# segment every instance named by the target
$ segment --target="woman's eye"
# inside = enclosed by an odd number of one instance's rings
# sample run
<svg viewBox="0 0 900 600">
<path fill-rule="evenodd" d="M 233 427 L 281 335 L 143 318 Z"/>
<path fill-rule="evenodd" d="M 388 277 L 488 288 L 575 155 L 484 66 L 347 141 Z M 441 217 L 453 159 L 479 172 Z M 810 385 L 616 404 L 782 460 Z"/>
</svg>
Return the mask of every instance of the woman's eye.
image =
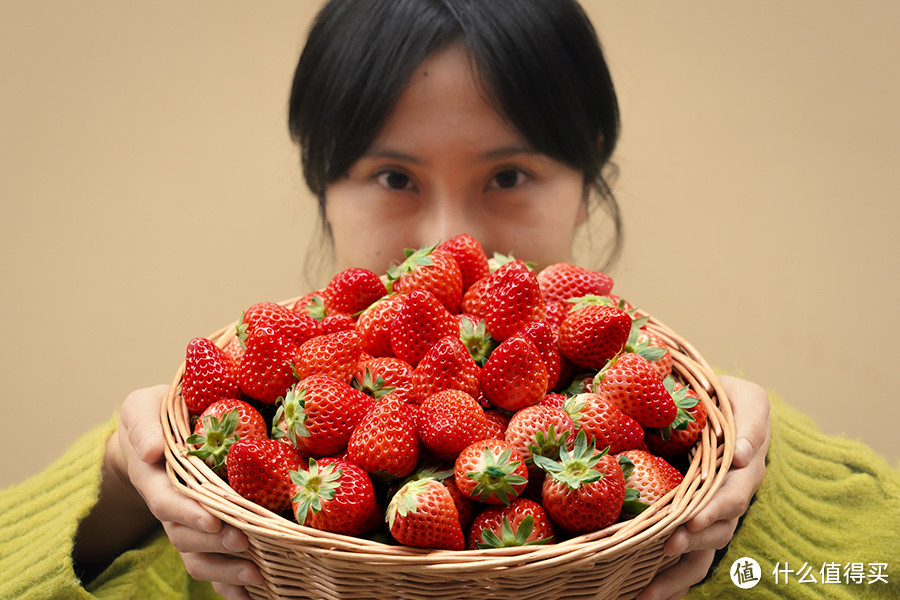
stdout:
<svg viewBox="0 0 900 600">
<path fill-rule="evenodd" d="M 411 187 L 411 181 L 409 176 L 397 171 L 387 171 L 380 173 L 377 177 L 377 181 L 382 185 L 393 190 L 403 190 Z"/>
<path fill-rule="evenodd" d="M 489 187 L 504 189 L 512 188 L 522 183 L 524 175 L 521 171 L 514 169 L 507 169 L 497 173 L 494 177 Z"/>
</svg>

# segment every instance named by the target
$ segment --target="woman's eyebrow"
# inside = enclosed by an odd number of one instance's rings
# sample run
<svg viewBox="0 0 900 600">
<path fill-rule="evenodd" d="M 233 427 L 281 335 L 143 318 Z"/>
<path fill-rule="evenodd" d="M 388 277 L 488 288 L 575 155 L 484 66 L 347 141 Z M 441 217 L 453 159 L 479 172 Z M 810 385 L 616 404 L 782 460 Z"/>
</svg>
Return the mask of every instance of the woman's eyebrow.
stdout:
<svg viewBox="0 0 900 600">
<path fill-rule="evenodd" d="M 424 161 L 412 155 L 376 145 L 372 145 L 364 154 L 365 158 L 376 159 L 387 159 L 419 165 L 424 164 Z"/>
<path fill-rule="evenodd" d="M 541 154 L 533 148 L 523 144 L 514 144 L 507 146 L 505 146 L 490 150 L 482 154 L 479 158 L 483 161 L 497 160 L 519 155 L 536 155 Z"/>
</svg>

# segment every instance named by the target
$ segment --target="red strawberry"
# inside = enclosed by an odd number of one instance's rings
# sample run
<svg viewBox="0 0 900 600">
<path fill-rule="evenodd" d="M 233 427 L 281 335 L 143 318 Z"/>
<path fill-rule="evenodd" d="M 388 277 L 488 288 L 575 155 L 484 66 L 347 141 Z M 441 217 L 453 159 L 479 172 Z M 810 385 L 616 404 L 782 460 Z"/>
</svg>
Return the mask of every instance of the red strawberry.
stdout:
<svg viewBox="0 0 900 600">
<path fill-rule="evenodd" d="M 545 510 L 539 503 L 529 499 L 518 497 L 507 506 L 491 506 L 481 511 L 476 517 L 469 529 L 467 540 L 467 550 L 507 547 L 555 543 L 555 529 Z"/>
<path fill-rule="evenodd" d="M 239 365 L 245 349 L 239 337 L 233 336 L 223 349 L 223 352 L 233 360 L 236 368 Z"/>
<path fill-rule="evenodd" d="M 589 442 L 593 441 L 596 447 L 601 449 L 607 448 L 610 453 L 615 454 L 642 446 L 644 438 L 644 431 L 637 421 L 620 410 L 602 396 L 598 394 L 584 393 L 571 398 L 564 405 L 564 409 L 571 417 L 577 429 L 585 432 Z"/>
<path fill-rule="evenodd" d="M 372 483 L 367 473 L 355 464 L 340 459 L 323 458 L 318 461 L 310 458 L 308 468 L 291 472 L 291 503 L 297 523 L 317 529 L 347 535 L 359 536 L 375 529 L 380 525 L 381 513 Z"/>
<path fill-rule="evenodd" d="M 630 492 L 623 506 L 623 512 L 627 515 L 637 515 L 682 483 L 683 475 L 663 458 L 652 454 L 646 451 L 635 449 L 619 454 L 618 459 L 625 475 L 625 487 L 629 490 L 635 490 L 636 494 Z"/>
<path fill-rule="evenodd" d="M 650 451 L 654 454 L 666 457 L 671 457 L 685 454 L 695 446 L 708 420 L 708 415 L 705 407 L 695 392 L 689 387 L 682 384 L 675 383 L 672 395 L 678 410 L 674 426 L 660 429 L 647 429 L 645 439 Z"/>
<path fill-rule="evenodd" d="M 445 251 L 452 255 L 460 268 L 463 291 L 467 290 L 474 282 L 490 273 L 488 258 L 479 242 L 469 234 L 460 234 L 438 245 L 438 249 Z"/>
<path fill-rule="evenodd" d="M 493 338 L 500 341 L 505 340 L 529 323 L 544 320 L 547 315 L 539 284 L 535 275 L 522 260 L 515 260 L 500 267 L 490 276 L 492 280 L 487 291 L 491 298 L 482 309 L 482 315 L 485 321 L 486 328 Z"/>
<path fill-rule="evenodd" d="M 647 318 L 634 321 L 637 326 L 633 328 L 631 336 L 626 346 L 627 351 L 638 353 L 646 358 L 663 379 L 672 373 L 674 360 L 670 350 L 663 339 L 657 334 L 645 327 L 639 327 L 640 323 Z"/>
<path fill-rule="evenodd" d="M 378 400 L 395 389 L 403 387 L 410 388 L 413 369 L 409 364 L 395 357 L 375 357 L 359 363 L 353 380 L 351 384 L 356 388 L 361 390 Z"/>
<path fill-rule="evenodd" d="M 238 370 L 238 382 L 242 391 L 252 398 L 268 404 L 274 404 L 296 380 L 294 369 L 299 359 L 299 346 L 289 339 L 279 334 L 271 327 L 258 327 L 253 329 L 247 340 L 246 349 Z"/>
<path fill-rule="evenodd" d="M 326 314 L 322 290 L 317 290 L 306 294 L 297 299 L 292 306 L 291 309 L 298 313 L 310 315 L 320 323 Z"/>
<path fill-rule="evenodd" d="M 268 438 L 266 422 L 260 413 L 251 405 L 241 400 L 233 398 L 224 398 L 213 403 L 201 414 L 194 427 L 193 434 L 186 439 L 186 443 L 199 446 L 188 454 L 199 456 L 215 471 L 223 467 L 230 446 L 239 439 L 264 439 Z"/>
<path fill-rule="evenodd" d="M 493 405 L 513 412 L 539 402 L 546 392 L 548 379 L 546 366 L 534 344 L 524 337 L 514 336 L 501 343 L 491 354 L 481 371 L 481 390 L 486 399 Z"/>
<path fill-rule="evenodd" d="M 184 372 L 182 378 L 182 396 L 189 411 L 193 414 L 200 414 L 212 403 L 223 398 L 235 397 L 239 395 L 236 373 L 237 364 L 217 346 L 207 338 L 198 337 L 191 339 L 187 346 Z"/>
<path fill-rule="evenodd" d="M 537 278 L 541 286 L 542 294 L 546 300 L 565 300 L 590 295 L 600 296 L 609 294 L 613 287 L 613 279 L 604 273 L 568 263 L 556 263 L 547 266 L 538 273 Z"/>
<path fill-rule="evenodd" d="M 542 489 L 542 504 L 555 525 L 568 532 L 578 534 L 596 531 L 616 522 L 623 506 L 625 495 L 623 471 L 614 457 L 604 451 L 597 452 L 593 443 L 587 443 L 585 433 L 579 432 L 571 451 L 562 448 L 559 462 L 540 456 L 535 456 L 535 462 L 547 472 Z"/>
<path fill-rule="evenodd" d="M 325 335 L 342 331 L 355 330 L 356 326 L 355 318 L 348 314 L 337 313 L 323 317 L 321 323 L 322 334 Z"/>
<path fill-rule="evenodd" d="M 432 346 L 445 336 L 459 336 L 459 326 L 456 317 L 447 311 L 434 295 L 424 290 L 416 290 L 407 294 L 402 306 L 390 325 L 391 345 L 394 355 L 413 366 L 417 364 Z"/>
<path fill-rule="evenodd" d="M 321 326 L 312 316 L 291 309 L 279 304 L 271 302 L 260 302 L 249 307 L 244 313 L 237 329 L 238 337 L 246 344 L 249 335 L 256 329 L 262 327 L 270 327 L 277 333 L 298 345 L 315 336 L 321 334 Z"/>
<path fill-rule="evenodd" d="M 518 411 L 510 418 L 504 438 L 516 448 L 529 465 L 533 462 L 533 455 L 540 455 L 554 460 L 558 459 L 561 449 L 569 445 L 575 434 L 575 427 L 571 417 L 563 409 L 541 404 L 537 404 Z"/>
<path fill-rule="evenodd" d="M 394 356 L 391 344 L 391 336 L 390 329 L 391 323 L 400 311 L 407 296 L 399 294 L 381 298 L 372 304 L 357 317 L 356 324 L 356 330 L 360 334 L 362 347 L 364 351 L 375 357 Z"/>
<path fill-rule="evenodd" d="M 353 267 L 343 270 L 332 277 L 322 294 L 324 306 L 328 315 L 339 314 L 355 315 L 369 306 L 388 292 L 379 275 L 367 269 Z"/>
<path fill-rule="evenodd" d="M 325 374 L 317 374 L 304 379 L 293 386 L 281 400 L 274 418 L 273 438 L 285 438 L 305 453 L 317 457 L 328 456 L 344 448 L 347 444 L 353 430 L 375 402 L 373 398 L 343 382 Z"/>
<path fill-rule="evenodd" d="M 622 350 L 630 335 L 633 320 L 626 312 L 616 308 L 594 303 L 589 300 L 576 304 L 560 325 L 558 344 L 560 352 L 574 364 L 583 368 L 597 370 L 603 368 L 610 359 Z"/>
<path fill-rule="evenodd" d="M 548 380 L 547 389 L 552 389 L 556 386 L 560 372 L 561 366 L 561 360 L 557 347 L 556 338 L 551 329 L 545 322 L 533 322 L 526 325 L 514 335 L 524 337 L 534 344 L 540 355 L 547 369 Z"/>
<path fill-rule="evenodd" d="M 290 507 L 290 492 L 291 480 L 289 472 L 298 469 L 303 459 L 301 453 L 288 443 L 280 440 L 266 439 L 261 440 L 248 438 L 239 440 L 232 445 L 225 460 L 229 479 L 228 483 L 238 494 L 275 513 L 281 513 Z"/>
<path fill-rule="evenodd" d="M 546 317 L 545 321 L 548 325 L 555 336 L 558 336 L 559 329 L 562 322 L 573 307 L 572 303 L 560 300 L 545 300 Z"/>
<path fill-rule="evenodd" d="M 623 352 L 594 377 L 592 391 L 602 396 L 615 406 L 634 419 L 643 427 L 658 428 L 667 427 L 673 423 L 677 414 L 677 407 L 670 393 L 666 388 L 663 380 L 646 359 L 635 353 Z"/>
<path fill-rule="evenodd" d="M 407 293 L 417 290 L 424 290 L 432 293 L 449 312 L 455 314 L 460 312 L 463 289 L 460 268 L 450 253 L 432 246 L 414 251 L 410 249 L 405 250 L 406 257 L 403 262 L 390 268 L 388 272 L 388 292 Z"/>
<path fill-rule="evenodd" d="M 483 316 L 485 308 L 490 301 L 490 288 L 494 280 L 492 275 L 487 275 L 471 284 L 465 291 L 462 299 L 461 308 L 464 313 L 470 314 L 480 318 Z"/>
<path fill-rule="evenodd" d="M 442 460 L 450 463 L 454 462 L 457 456 L 466 446 L 485 437 L 485 432 L 489 426 L 481 406 L 476 400 L 464 392 L 457 390 L 445 390 L 431 395 L 421 402 L 417 423 L 420 440 L 424 446 Z"/>
<path fill-rule="evenodd" d="M 501 439 L 486 439 L 471 444 L 462 450 L 456 459 L 454 467 L 456 485 L 462 493 L 475 500 L 490 504 L 508 504 L 522 493 L 528 482 L 528 471 L 523 458 L 513 445 Z"/>
<path fill-rule="evenodd" d="M 418 440 L 414 414 L 401 397 L 388 394 L 382 401 L 374 406 L 361 420 L 354 429 L 348 441 L 347 454 L 350 460 L 364 469 L 380 482 L 407 476 L 415 469 L 418 459 Z"/>
<path fill-rule="evenodd" d="M 302 379 L 315 374 L 326 374 L 347 383 L 351 381 L 357 370 L 361 354 L 361 338 L 355 330 L 347 330 L 325 335 L 316 336 L 302 344 L 299 348 L 298 359 L 295 366 L 297 377 Z"/>
<path fill-rule="evenodd" d="M 448 389 L 455 389 L 465 392 L 473 397 L 478 397 L 480 390 L 479 378 L 481 369 L 472 358 L 457 334 L 443 338 L 433 345 L 423 357 L 413 371 L 410 382 L 414 397 L 421 400 L 434 393 Z"/>
<path fill-rule="evenodd" d="M 403 486 L 393 497 L 386 512 L 386 517 L 391 535 L 402 545 L 425 548 L 460 550 L 466 545 L 456 506 L 447 487 L 433 478 L 424 478 L 411 481 Z"/>
</svg>

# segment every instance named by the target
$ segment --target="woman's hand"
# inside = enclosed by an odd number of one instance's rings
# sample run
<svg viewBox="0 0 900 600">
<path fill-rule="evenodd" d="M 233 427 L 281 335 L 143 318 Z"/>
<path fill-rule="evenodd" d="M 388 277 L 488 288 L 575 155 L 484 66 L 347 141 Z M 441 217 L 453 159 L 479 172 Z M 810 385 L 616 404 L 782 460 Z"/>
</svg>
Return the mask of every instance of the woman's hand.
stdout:
<svg viewBox="0 0 900 600">
<path fill-rule="evenodd" d="M 671 567 L 657 574 L 649 586 L 638 596 L 636 600 L 676 600 L 683 597 L 691 586 L 699 582 L 705 577 L 717 550 L 725 547 L 732 538 L 739 519 L 746 511 L 765 474 L 765 461 L 771 433 L 768 396 L 764 389 L 755 384 L 732 377 L 722 376 L 720 381 L 733 406 L 737 437 L 734 456 L 731 468 L 722 485 L 704 508 L 688 522 L 677 530 L 666 543 L 664 551 L 669 556 L 681 555 L 680 560 Z"/>
<path fill-rule="evenodd" d="M 101 502 L 81 528 L 79 542 L 83 535 L 93 539 L 91 561 L 108 561 L 129 548 L 151 529 L 157 520 L 161 522 L 171 543 L 180 553 L 188 573 L 195 579 L 213 581 L 214 589 L 229 600 L 250 599 L 242 585 L 262 583 L 259 569 L 251 562 L 230 555 L 248 549 L 248 540 L 243 533 L 210 514 L 197 502 L 179 492 L 170 482 L 164 466 L 164 439 L 160 419 L 161 402 L 167 387 L 163 385 L 138 390 L 130 394 L 122 405 L 119 427 L 107 444 Z M 122 529 L 116 539 L 109 540 L 110 523 L 127 508 L 133 514 L 128 522 L 140 524 Z M 134 512 L 145 513 L 141 519 L 133 519 Z"/>
</svg>

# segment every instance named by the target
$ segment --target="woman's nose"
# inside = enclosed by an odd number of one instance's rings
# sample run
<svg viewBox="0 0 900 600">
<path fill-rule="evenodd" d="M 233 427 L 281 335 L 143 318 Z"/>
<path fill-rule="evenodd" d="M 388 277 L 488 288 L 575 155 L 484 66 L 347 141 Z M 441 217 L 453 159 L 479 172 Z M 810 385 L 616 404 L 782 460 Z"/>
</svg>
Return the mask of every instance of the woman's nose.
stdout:
<svg viewBox="0 0 900 600">
<path fill-rule="evenodd" d="M 469 200 L 461 194 L 438 194 L 429 204 L 429 209 L 420 230 L 420 234 L 426 243 L 438 243 L 449 239 L 461 233 L 468 233 L 474 236 L 480 228 L 477 220 L 472 213 Z"/>
</svg>

